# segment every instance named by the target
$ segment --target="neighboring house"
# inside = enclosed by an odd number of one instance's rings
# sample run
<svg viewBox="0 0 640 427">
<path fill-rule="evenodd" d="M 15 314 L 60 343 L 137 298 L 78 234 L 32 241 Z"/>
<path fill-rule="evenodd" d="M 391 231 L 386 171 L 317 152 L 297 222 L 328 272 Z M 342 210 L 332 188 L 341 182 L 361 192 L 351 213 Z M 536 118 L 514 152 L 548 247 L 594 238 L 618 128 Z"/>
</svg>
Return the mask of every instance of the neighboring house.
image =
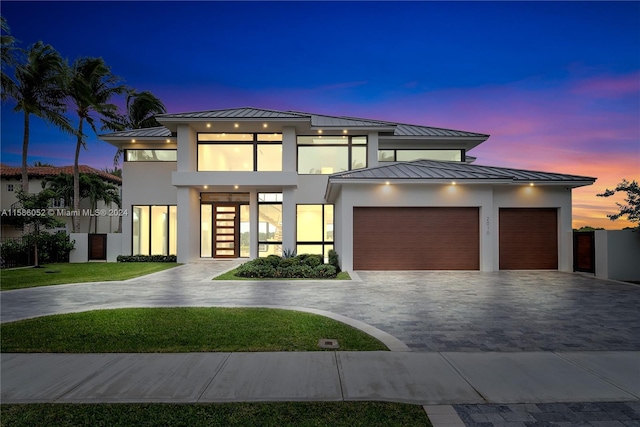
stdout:
<svg viewBox="0 0 640 427">
<path fill-rule="evenodd" d="M 571 221 L 571 189 L 592 184 L 596 178 L 474 165 L 466 153 L 489 138 L 484 134 L 357 118 L 251 108 L 236 108 L 155 116 L 164 127 L 118 132 L 100 136 L 104 140 L 125 151 L 123 205 L 130 215 L 123 220 L 123 254 L 177 254 L 179 263 L 208 258 L 255 257 L 292 250 L 325 255 L 335 248 L 345 270 L 433 269 L 438 270 L 558 269 L 569 272 L 572 268 Z"/>
<path fill-rule="evenodd" d="M 88 213 L 91 209 L 89 197 L 80 201 L 80 233 L 93 233 L 97 224 L 97 233 L 109 233 L 117 231 L 119 224 L 117 207 L 115 203 L 105 206 L 103 202 L 98 202 L 97 208 L 101 211 L 98 216 L 89 217 Z M 21 187 L 21 167 L 15 167 L 0 165 L 1 197 L 0 208 L 5 211 L 21 207 L 15 194 Z M 40 166 L 36 167 L 28 167 L 29 185 L 29 193 L 36 194 L 41 192 L 43 179 L 49 177 L 54 177 L 62 173 L 73 175 L 73 166 L 56 167 L 52 166 Z M 72 215 L 74 215 L 73 206 L 67 206 L 63 198 L 59 200 L 52 200 L 51 211 L 55 216 L 65 224 L 63 228 L 68 234 L 72 231 Z M 80 173 L 97 175 L 105 181 L 121 188 L 122 184 L 121 178 L 85 165 L 79 165 Z M 3 217 L 1 236 L 7 238 L 20 237 L 23 233 L 22 229 L 6 223 Z M 114 211 L 112 215 L 108 215 L 110 210 Z M 91 230 L 88 229 L 91 221 Z M 105 215 L 101 214 L 104 209 Z"/>
</svg>

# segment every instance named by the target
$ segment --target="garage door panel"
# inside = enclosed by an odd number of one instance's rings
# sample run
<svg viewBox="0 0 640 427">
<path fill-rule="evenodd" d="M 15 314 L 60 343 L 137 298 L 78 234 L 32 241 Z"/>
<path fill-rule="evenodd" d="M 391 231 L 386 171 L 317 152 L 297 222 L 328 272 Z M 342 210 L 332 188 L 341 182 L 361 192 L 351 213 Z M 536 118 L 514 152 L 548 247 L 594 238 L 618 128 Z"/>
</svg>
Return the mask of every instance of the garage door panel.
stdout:
<svg viewBox="0 0 640 427">
<path fill-rule="evenodd" d="M 354 208 L 354 268 L 363 270 L 479 270 L 479 208 Z"/>
<path fill-rule="evenodd" d="M 500 269 L 516 270 L 521 269 L 558 269 L 558 263 L 557 208 L 501 208 L 499 212 L 499 265 Z"/>
</svg>

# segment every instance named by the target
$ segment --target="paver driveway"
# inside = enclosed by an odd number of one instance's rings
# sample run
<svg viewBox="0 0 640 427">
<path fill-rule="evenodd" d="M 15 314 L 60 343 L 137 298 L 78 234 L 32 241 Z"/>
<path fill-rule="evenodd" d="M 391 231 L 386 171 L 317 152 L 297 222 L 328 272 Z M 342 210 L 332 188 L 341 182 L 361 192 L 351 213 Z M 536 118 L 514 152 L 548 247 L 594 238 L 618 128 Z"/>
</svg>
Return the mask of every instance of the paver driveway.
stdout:
<svg viewBox="0 0 640 427">
<path fill-rule="evenodd" d="M 358 272 L 362 281 L 284 281 L 280 282 L 210 281 L 213 274 L 233 266 L 230 262 L 213 263 L 194 263 L 129 281 L 53 286 L 1 292 L 2 322 L 49 314 L 122 307 L 256 305 L 272 305 L 313 308 L 329 311 L 370 324 L 400 339 L 415 351 L 505 351 L 640 350 L 640 287 L 595 279 L 587 276 L 558 272 Z"/>
</svg>

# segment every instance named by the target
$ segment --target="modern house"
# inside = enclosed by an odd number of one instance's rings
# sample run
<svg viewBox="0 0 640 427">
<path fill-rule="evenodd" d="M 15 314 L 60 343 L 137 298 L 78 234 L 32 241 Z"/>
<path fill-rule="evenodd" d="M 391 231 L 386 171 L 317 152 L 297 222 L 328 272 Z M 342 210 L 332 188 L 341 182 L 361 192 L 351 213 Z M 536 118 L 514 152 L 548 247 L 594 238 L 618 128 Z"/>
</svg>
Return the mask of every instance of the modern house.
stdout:
<svg viewBox="0 0 640 427">
<path fill-rule="evenodd" d="M 571 189 L 592 184 L 596 178 L 475 165 L 467 153 L 490 137 L 484 134 L 360 118 L 252 108 L 237 108 L 155 116 L 163 127 L 118 132 L 104 135 L 100 138 L 125 151 L 123 170 L 123 209 L 129 211 L 123 222 L 122 254 L 177 254 L 179 263 L 211 258 L 252 258 L 291 251 L 326 255 L 331 248 L 337 250 L 344 270 L 389 270 L 398 269 L 447 270 L 552 269 L 572 271 Z"/>
<path fill-rule="evenodd" d="M 88 215 L 92 209 L 89 198 L 83 198 L 80 203 L 80 211 L 77 215 L 80 219 L 80 231 L 84 233 L 112 233 L 117 231 L 119 226 L 119 219 L 117 215 Z M 1 195 L 0 207 L 4 212 L 20 207 L 16 193 L 21 188 L 22 168 L 4 165 L 0 165 Z M 36 194 L 43 190 L 42 183 L 47 178 L 53 178 L 60 174 L 73 175 L 73 166 L 36 166 L 28 167 L 29 189 L 30 194 Z M 72 231 L 72 220 L 76 214 L 70 202 L 62 198 L 58 200 L 52 200 L 50 205 L 51 211 L 65 225 L 62 229 L 68 233 Z M 79 165 L 80 173 L 98 176 L 102 181 L 113 185 L 120 189 L 122 185 L 122 178 L 86 165 Z M 9 221 L 2 221 L 1 238 L 16 238 L 22 236 L 24 230 L 11 225 Z M 113 203 L 106 205 L 99 200 L 97 208 L 101 210 L 117 210 L 117 205 Z"/>
</svg>

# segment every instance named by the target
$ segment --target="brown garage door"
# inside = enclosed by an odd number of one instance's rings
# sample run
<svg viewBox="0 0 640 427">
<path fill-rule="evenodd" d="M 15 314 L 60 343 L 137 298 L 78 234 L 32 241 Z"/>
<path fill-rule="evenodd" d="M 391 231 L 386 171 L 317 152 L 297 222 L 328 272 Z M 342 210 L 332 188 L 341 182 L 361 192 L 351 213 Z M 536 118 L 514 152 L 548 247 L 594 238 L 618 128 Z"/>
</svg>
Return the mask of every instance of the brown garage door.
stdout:
<svg viewBox="0 0 640 427">
<path fill-rule="evenodd" d="M 524 269 L 558 269 L 558 263 L 557 210 L 553 208 L 504 208 L 499 210 L 499 269 L 515 270 Z"/>
<path fill-rule="evenodd" d="M 479 270 L 479 208 L 428 208 L 406 207 L 393 208 L 367 207 L 354 207 L 354 269 L 359 270 Z"/>
</svg>

